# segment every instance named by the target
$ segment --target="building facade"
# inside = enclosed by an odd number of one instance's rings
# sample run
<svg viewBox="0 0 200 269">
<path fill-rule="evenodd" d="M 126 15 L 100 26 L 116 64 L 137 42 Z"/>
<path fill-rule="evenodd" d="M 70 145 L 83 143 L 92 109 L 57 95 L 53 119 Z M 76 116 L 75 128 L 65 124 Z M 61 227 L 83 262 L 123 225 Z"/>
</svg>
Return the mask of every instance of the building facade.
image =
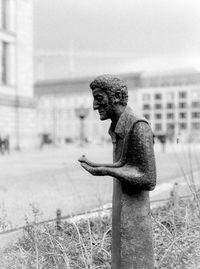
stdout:
<svg viewBox="0 0 200 269">
<path fill-rule="evenodd" d="M 33 51 L 32 28 L 32 0 L 0 0 L 0 11 L 1 15 L 0 20 L 0 134 L 1 138 L 5 136 L 9 136 L 10 144 L 12 148 L 26 148 L 35 146 L 36 142 L 36 117 L 35 102 L 33 96 Z"/>
<path fill-rule="evenodd" d="M 90 77 L 91 78 L 85 78 L 51 81 L 46 81 L 35 83 L 35 94 L 37 101 L 37 119 L 38 124 L 37 128 L 39 136 L 45 135 L 49 135 L 53 141 L 63 143 L 66 141 L 74 141 L 79 140 L 81 124 L 80 119 L 76 112 L 78 108 L 84 108 L 88 111 L 84 121 L 84 132 L 85 138 L 89 141 L 94 141 L 98 142 L 104 140 L 109 140 L 108 130 L 110 122 L 108 121 L 104 121 L 100 122 L 98 113 L 92 109 L 92 104 L 93 100 L 91 91 L 89 85 L 94 78 Z M 121 76 L 127 82 L 129 90 L 129 103 L 138 104 L 135 101 L 137 97 L 136 90 L 138 86 L 139 78 L 139 74 L 128 74 Z M 134 110 L 138 110 L 136 106 Z"/>
<path fill-rule="evenodd" d="M 165 135 L 172 141 L 179 139 L 183 141 L 200 141 L 200 73 L 193 70 L 178 70 L 178 71 L 150 74 L 143 74 L 141 77 L 141 83 L 138 92 L 139 109 L 141 112 L 151 124 L 155 135 Z"/>
</svg>

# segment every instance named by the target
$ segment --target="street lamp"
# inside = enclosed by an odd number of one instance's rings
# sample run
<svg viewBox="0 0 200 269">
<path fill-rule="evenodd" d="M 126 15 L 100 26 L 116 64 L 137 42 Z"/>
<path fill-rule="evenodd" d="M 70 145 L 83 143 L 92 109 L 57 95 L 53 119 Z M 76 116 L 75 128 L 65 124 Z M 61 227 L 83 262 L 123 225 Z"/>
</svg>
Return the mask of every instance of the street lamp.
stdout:
<svg viewBox="0 0 200 269">
<path fill-rule="evenodd" d="M 15 150 L 19 151 L 20 149 L 20 122 L 19 107 L 20 103 L 19 105 L 19 97 L 17 92 L 15 99 L 15 127 L 16 137 L 16 141 Z"/>
<path fill-rule="evenodd" d="M 83 107 L 85 106 L 81 106 L 77 108 L 75 108 L 75 112 L 77 116 L 80 120 L 80 146 L 83 146 L 84 144 L 85 139 L 84 128 L 84 120 L 87 116 L 89 112 L 89 108 Z"/>
</svg>

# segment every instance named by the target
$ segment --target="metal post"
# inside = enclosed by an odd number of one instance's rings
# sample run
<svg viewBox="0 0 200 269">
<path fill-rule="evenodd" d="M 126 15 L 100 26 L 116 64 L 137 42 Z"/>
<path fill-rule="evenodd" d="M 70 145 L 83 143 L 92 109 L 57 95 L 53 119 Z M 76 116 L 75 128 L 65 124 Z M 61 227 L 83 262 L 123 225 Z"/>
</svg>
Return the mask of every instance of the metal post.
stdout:
<svg viewBox="0 0 200 269">
<path fill-rule="evenodd" d="M 89 109 L 82 106 L 79 106 L 81 107 L 75 109 L 75 112 L 78 117 L 80 120 L 80 146 L 83 146 L 85 141 L 84 126 L 84 121 L 89 112 Z"/>
<path fill-rule="evenodd" d="M 53 107 L 52 114 L 52 118 L 53 132 L 53 144 L 56 145 L 57 135 L 57 110 L 55 104 Z"/>
<path fill-rule="evenodd" d="M 56 214 L 56 227 L 59 232 L 61 229 L 61 209 L 57 209 Z"/>
<path fill-rule="evenodd" d="M 20 122 L 19 107 L 19 100 L 18 93 L 16 94 L 15 105 L 15 110 L 16 116 L 15 121 L 16 119 L 16 124 L 15 129 L 16 127 L 16 141 L 15 150 L 19 151 L 20 149 Z"/>
<path fill-rule="evenodd" d="M 84 144 L 85 139 L 84 130 L 84 117 L 80 117 L 80 146 L 83 146 Z"/>
<path fill-rule="evenodd" d="M 173 186 L 173 201 L 174 211 L 175 215 L 177 215 L 179 211 L 179 195 L 178 191 L 179 187 L 177 182 L 175 182 Z"/>
</svg>

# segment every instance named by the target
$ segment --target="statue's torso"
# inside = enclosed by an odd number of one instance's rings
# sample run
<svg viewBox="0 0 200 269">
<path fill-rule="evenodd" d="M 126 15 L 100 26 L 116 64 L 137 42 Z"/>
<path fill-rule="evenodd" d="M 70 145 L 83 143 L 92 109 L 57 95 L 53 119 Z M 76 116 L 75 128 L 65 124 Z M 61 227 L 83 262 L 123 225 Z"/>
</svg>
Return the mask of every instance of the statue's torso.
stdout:
<svg viewBox="0 0 200 269">
<path fill-rule="evenodd" d="M 134 261 L 134 257 L 137 257 L 136 252 L 143 248 L 145 249 L 145 245 L 148 248 L 147 244 L 151 244 L 151 225 L 150 216 L 149 195 L 148 191 L 139 190 L 131 192 L 131 194 L 126 192 L 126 188 L 123 188 L 123 183 L 118 180 L 119 179 L 113 178 L 113 196 L 112 219 L 112 269 L 124 269 L 141 268 L 137 266 L 138 261 Z M 130 142 L 126 139 L 129 135 L 129 132 L 140 119 L 137 118 L 130 114 L 128 114 L 126 120 L 126 127 L 122 126 L 124 135 L 122 138 L 114 133 L 113 132 L 111 136 L 113 145 L 113 161 L 116 162 L 120 160 L 122 154 L 128 154 L 123 152 L 124 149 L 129 150 L 124 144 Z M 144 242 L 142 242 L 141 238 L 141 233 L 145 234 L 144 235 Z M 135 152 L 135 156 L 139 153 Z M 129 267 L 131 263 L 133 267 Z M 145 121 L 142 118 L 141 121 Z M 146 227 L 144 232 L 144 227 Z M 117 266 L 120 264 L 120 267 Z M 137 140 L 137 136 L 135 139 Z"/>
</svg>

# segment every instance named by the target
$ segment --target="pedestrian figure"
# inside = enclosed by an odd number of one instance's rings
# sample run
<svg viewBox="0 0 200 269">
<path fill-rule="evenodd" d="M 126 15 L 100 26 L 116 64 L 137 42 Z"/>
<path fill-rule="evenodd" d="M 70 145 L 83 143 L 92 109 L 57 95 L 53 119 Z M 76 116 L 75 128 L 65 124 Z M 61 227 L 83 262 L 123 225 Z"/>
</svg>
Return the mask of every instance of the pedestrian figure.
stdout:
<svg viewBox="0 0 200 269">
<path fill-rule="evenodd" d="M 5 153 L 6 151 L 9 155 L 10 153 L 10 140 L 9 135 L 6 135 L 5 140 L 4 138 L 4 143 Z"/>
</svg>

